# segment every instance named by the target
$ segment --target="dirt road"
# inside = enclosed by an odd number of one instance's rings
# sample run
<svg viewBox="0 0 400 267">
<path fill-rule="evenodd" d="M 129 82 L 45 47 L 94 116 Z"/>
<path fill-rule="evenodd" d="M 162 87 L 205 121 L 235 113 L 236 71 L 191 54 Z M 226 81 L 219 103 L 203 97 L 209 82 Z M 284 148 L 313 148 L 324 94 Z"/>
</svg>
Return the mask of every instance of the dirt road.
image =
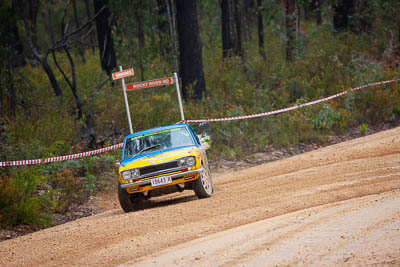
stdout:
<svg viewBox="0 0 400 267">
<path fill-rule="evenodd" d="M 332 264 L 341 265 L 362 265 L 369 264 L 400 266 L 400 127 L 394 129 L 335 145 L 287 159 L 236 172 L 214 174 L 215 194 L 211 199 L 197 200 L 192 191 L 152 200 L 146 209 L 125 215 L 119 208 L 0 243 L 0 266 L 81 266 L 94 265 L 98 266 L 135 265 L 150 266 L 193 265 L 198 266 L 223 265 L 227 266 L 310 265 Z"/>
</svg>

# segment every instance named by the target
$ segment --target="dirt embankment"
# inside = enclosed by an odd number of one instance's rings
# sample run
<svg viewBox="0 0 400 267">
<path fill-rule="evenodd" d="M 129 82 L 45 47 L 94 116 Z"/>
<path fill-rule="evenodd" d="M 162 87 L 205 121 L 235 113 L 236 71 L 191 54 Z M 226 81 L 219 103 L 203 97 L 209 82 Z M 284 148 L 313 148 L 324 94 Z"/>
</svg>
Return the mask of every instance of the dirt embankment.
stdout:
<svg viewBox="0 0 400 267">
<path fill-rule="evenodd" d="M 215 195 L 209 199 L 198 200 L 191 191 L 152 200 L 146 209 L 125 215 L 119 208 L 0 243 L 0 266 L 51 266 L 92 265 L 101 266 L 130 265 L 228 265 L 278 265 L 319 264 L 359 265 L 370 264 L 400 265 L 400 127 L 293 157 L 235 172 L 214 173 Z M 116 199 L 112 198 L 107 203 L 116 206 Z"/>
</svg>

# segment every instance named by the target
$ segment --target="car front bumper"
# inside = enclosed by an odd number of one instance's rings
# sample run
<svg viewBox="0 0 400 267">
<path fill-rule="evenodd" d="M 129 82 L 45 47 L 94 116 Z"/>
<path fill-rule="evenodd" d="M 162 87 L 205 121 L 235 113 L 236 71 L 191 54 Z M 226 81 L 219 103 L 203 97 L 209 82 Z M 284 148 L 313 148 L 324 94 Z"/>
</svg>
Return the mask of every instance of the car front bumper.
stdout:
<svg viewBox="0 0 400 267">
<path fill-rule="evenodd" d="M 201 167 L 200 169 L 193 170 L 182 172 L 167 175 L 154 177 L 145 180 L 141 180 L 134 182 L 119 185 L 123 188 L 142 187 L 151 185 L 151 179 L 154 178 L 170 177 L 173 179 L 172 180 L 184 178 L 182 179 L 186 180 L 190 180 L 194 178 L 198 174 L 202 171 Z"/>
</svg>

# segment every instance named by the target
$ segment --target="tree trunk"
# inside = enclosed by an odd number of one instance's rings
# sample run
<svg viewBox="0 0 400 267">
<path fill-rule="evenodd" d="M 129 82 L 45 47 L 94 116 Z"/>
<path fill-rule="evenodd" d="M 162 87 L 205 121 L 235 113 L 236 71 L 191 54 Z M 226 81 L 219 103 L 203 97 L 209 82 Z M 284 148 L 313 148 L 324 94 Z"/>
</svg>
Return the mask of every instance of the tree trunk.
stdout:
<svg viewBox="0 0 400 267">
<path fill-rule="evenodd" d="M 96 18 L 96 25 L 100 55 L 101 64 L 104 71 L 111 77 L 112 70 L 116 67 L 116 58 L 114 49 L 113 42 L 111 35 L 112 24 L 113 20 L 110 12 L 108 8 L 107 9 L 108 0 L 93 0 L 95 12 L 95 15 L 102 7 L 106 6 L 100 14 Z"/>
<path fill-rule="evenodd" d="M 168 42 L 169 40 L 170 39 L 165 36 L 169 34 L 168 31 L 168 17 L 167 4 L 162 0 L 157 0 L 157 24 L 159 40 L 159 48 L 161 52 L 161 54 L 164 58 L 168 58 L 168 56 L 167 56 L 170 52 L 171 47 Z"/>
<path fill-rule="evenodd" d="M 322 1 L 324 0 L 315 0 L 314 3 L 315 13 L 315 17 L 317 25 L 321 25 L 322 23 L 322 18 L 321 13 Z"/>
<path fill-rule="evenodd" d="M 354 0 L 338 0 L 335 6 L 334 7 L 334 27 L 336 31 L 346 30 L 349 28 L 350 24 L 349 17 L 354 15 L 355 11 L 355 9 Z"/>
<path fill-rule="evenodd" d="M 264 47 L 264 34 L 263 19 L 262 4 L 262 0 L 257 0 L 257 19 L 258 23 L 257 24 L 258 36 L 259 52 L 261 57 L 265 60 L 266 60 L 266 57 Z"/>
<path fill-rule="evenodd" d="M 233 56 L 240 56 L 243 60 L 242 37 L 242 24 L 240 0 L 221 0 L 221 18 L 222 36 L 223 58 L 227 58 Z"/>
<path fill-rule="evenodd" d="M 53 59 L 56 66 L 59 70 L 62 75 L 69 86 L 74 96 L 78 111 L 78 119 L 81 119 L 83 114 L 82 111 L 82 103 L 77 90 L 76 78 L 75 67 L 74 62 L 70 53 L 67 45 L 64 45 L 63 48 L 67 55 L 71 67 L 71 71 L 72 83 L 70 80 L 67 76 L 67 75 L 63 70 L 59 64 L 57 60 L 56 55 L 54 50 L 52 50 Z"/>
<path fill-rule="evenodd" d="M 221 3 L 221 15 L 222 45 L 223 58 L 227 58 L 230 57 L 232 50 L 231 32 L 230 25 L 230 13 L 229 0 L 222 0 Z"/>
<path fill-rule="evenodd" d="M 135 13 L 135 15 L 137 23 L 138 23 L 137 36 L 139 43 L 139 64 L 141 72 L 141 79 L 144 80 L 144 70 L 143 59 L 145 43 L 145 37 L 144 33 L 142 20 L 139 13 L 136 8 Z"/>
<path fill-rule="evenodd" d="M 7 85 L 8 97 L 7 95 L 8 102 L 8 116 L 11 118 L 15 117 L 16 111 L 17 100 L 15 90 L 13 75 L 12 70 L 12 64 L 10 59 L 9 57 L 8 64 L 7 72 L 9 79 L 9 81 Z"/>
<path fill-rule="evenodd" d="M 3 102 L 5 102 L 5 100 L 3 100 L 3 77 L 0 75 L 0 141 L 3 141 L 2 136 L 3 136 L 2 133 L 3 128 L 2 125 L 3 120 L 1 120 L 4 117 L 3 112 Z"/>
<path fill-rule="evenodd" d="M 60 87 L 59 86 L 53 71 L 51 67 L 48 63 L 45 57 L 42 56 L 37 49 L 37 48 L 32 38 L 32 34 L 31 29 L 26 18 L 25 13 L 23 6 L 23 1 L 19 0 L 20 16 L 24 23 L 27 39 L 28 46 L 29 46 L 35 58 L 39 61 L 46 73 L 48 77 L 56 96 L 62 96 L 62 92 Z"/>
<path fill-rule="evenodd" d="M 286 48 L 286 60 L 288 61 L 292 61 L 293 59 L 294 44 L 296 29 L 296 25 L 295 4 L 295 0 L 285 0 L 285 6 L 286 20 L 285 18 L 286 26 L 286 33 L 287 37 Z"/>
<path fill-rule="evenodd" d="M 29 45 L 35 57 L 40 63 L 45 71 L 48 77 L 56 96 L 62 96 L 62 92 L 60 87 L 59 86 L 53 71 L 51 67 L 43 56 L 39 54 L 35 46 L 32 42 L 28 41 L 28 45 Z"/>
<path fill-rule="evenodd" d="M 197 99 L 201 99 L 206 90 L 205 80 L 204 78 L 202 62 L 202 54 L 199 35 L 199 30 L 197 14 L 196 0 L 176 0 L 177 15 L 180 59 L 180 65 L 182 81 L 182 91 L 184 99 L 187 100 L 189 96 L 188 91 L 190 87 L 194 87 L 194 94 L 193 98 Z"/>
<path fill-rule="evenodd" d="M 24 47 L 21 39 L 17 22 L 16 16 L 14 15 L 13 18 L 9 18 L 9 22 L 7 26 L 6 28 L 5 26 L 5 32 L 3 36 L 10 36 L 11 40 L 10 41 L 10 47 L 8 53 L 12 54 L 12 67 L 19 67 L 27 65 L 25 60 L 24 53 Z M 16 6 L 16 2 L 12 2 L 11 9 L 8 10 L 13 14 L 18 14 L 18 7 Z M 3 41 L 6 39 L 8 38 L 4 38 Z"/>
<path fill-rule="evenodd" d="M 53 27 L 53 9 L 50 7 L 46 7 L 47 11 L 47 25 L 46 30 L 48 33 L 49 34 L 51 43 L 54 43 L 55 41 L 55 35 Z"/>
<path fill-rule="evenodd" d="M 340 31 L 349 29 L 356 33 L 365 32 L 369 32 L 372 26 L 372 14 L 371 5 L 369 1 L 354 0 L 338 0 L 334 8 L 334 24 L 335 30 Z"/>
<path fill-rule="evenodd" d="M 371 3 L 368 1 L 362 1 L 360 0 L 355 2 L 355 16 L 354 14 L 355 19 L 353 27 L 353 31 L 357 33 L 364 32 L 368 33 L 372 27 L 372 20 L 373 22 L 372 13 L 371 15 L 372 11 Z"/>
<path fill-rule="evenodd" d="M 176 28 L 174 8 L 174 1 L 172 0 L 166 0 L 167 7 L 168 17 L 170 32 L 172 40 L 174 52 L 174 59 L 175 69 L 176 73 L 180 73 L 179 69 L 178 58 L 178 48 L 176 34 Z"/>
<path fill-rule="evenodd" d="M 69 60 L 71 68 L 72 84 L 70 84 L 70 87 L 75 99 L 78 111 L 78 119 L 81 119 L 82 117 L 82 103 L 81 101 L 77 90 L 76 77 L 74 62 L 70 53 L 67 45 L 65 45 L 64 48 Z"/>
<path fill-rule="evenodd" d="M 74 0 L 72 1 L 74 17 L 76 28 L 78 28 L 80 27 L 80 23 L 77 10 L 76 4 L 76 0 Z M 81 58 L 83 63 L 87 62 L 86 61 L 84 55 L 84 48 L 81 43 L 81 41 L 79 41 L 77 45 L 78 51 L 79 54 Z"/>
<path fill-rule="evenodd" d="M 399 26 L 398 31 L 398 37 L 397 52 L 398 56 L 400 57 L 400 18 L 398 22 L 398 28 Z"/>
<path fill-rule="evenodd" d="M 242 1 L 242 6 L 244 7 L 240 9 L 243 11 L 242 28 L 244 41 L 247 41 L 252 40 L 251 30 L 253 25 L 254 25 L 255 7 L 254 0 L 244 0 L 246 1 Z"/>
<path fill-rule="evenodd" d="M 37 17 L 39 9 L 40 1 L 38 0 L 28 0 L 29 12 L 30 27 L 31 37 L 34 42 L 36 42 L 36 31 Z"/>
<path fill-rule="evenodd" d="M 244 53 L 243 55 L 242 42 L 242 28 L 241 11 L 240 0 L 234 0 L 234 10 L 235 14 L 234 19 L 235 23 L 236 35 L 233 52 L 234 54 L 239 56 L 243 59 Z"/>
<path fill-rule="evenodd" d="M 56 56 L 56 49 L 51 49 L 51 54 L 52 52 L 54 62 L 56 66 L 57 67 L 72 91 L 73 95 L 74 95 L 78 110 L 78 119 L 82 119 L 82 103 L 78 94 L 77 89 L 75 70 L 75 67 L 73 59 L 69 51 L 68 42 L 68 40 L 66 36 L 67 32 L 66 33 L 67 28 L 65 24 L 65 20 L 67 13 L 67 6 L 65 6 L 64 12 L 64 16 L 62 17 L 61 28 L 62 29 L 61 34 L 61 41 L 63 50 L 65 51 L 67 56 L 70 63 L 71 71 L 72 83 L 66 74 L 58 63 Z"/>
<path fill-rule="evenodd" d="M 94 56 L 95 52 L 95 41 L 94 32 L 93 30 L 90 34 L 90 38 L 89 36 L 90 41 L 90 45 L 92 49 L 92 53 Z M 89 0 L 85 0 L 85 6 L 88 20 L 89 19 L 91 18 L 90 5 Z"/>
</svg>

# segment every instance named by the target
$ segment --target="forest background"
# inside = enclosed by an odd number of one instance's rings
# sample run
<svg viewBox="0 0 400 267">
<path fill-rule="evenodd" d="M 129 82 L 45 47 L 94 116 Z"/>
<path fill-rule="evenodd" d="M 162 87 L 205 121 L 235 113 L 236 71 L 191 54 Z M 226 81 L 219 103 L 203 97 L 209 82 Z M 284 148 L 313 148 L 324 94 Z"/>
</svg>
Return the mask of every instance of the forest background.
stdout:
<svg viewBox="0 0 400 267">
<path fill-rule="evenodd" d="M 114 0 L 68 0 L 0 0 L 0 143 L 0 161 L 35 159 L 81 152 L 118 143 L 129 131 L 120 81 L 112 81 L 109 74 L 119 70 L 118 66 L 135 69 L 135 76 L 127 78 L 128 83 L 172 76 L 175 71 L 180 76 L 186 119 L 229 117 L 264 112 L 307 102 L 367 83 L 398 78 L 400 69 L 400 1 L 322 0 Z M 271 145 L 288 147 L 301 143 L 325 143 L 330 135 L 341 133 L 350 127 L 358 126 L 363 133 L 369 125 L 398 120 L 400 116 L 400 86 L 396 83 L 364 89 L 325 103 L 274 116 L 230 122 L 212 123 L 213 145 L 210 155 L 211 160 L 221 158 L 239 158 L 250 153 L 261 151 Z M 121 150 L 110 153 L 74 160 L 28 166 L 0 168 L 0 223 L 2 227 L 25 225 L 43 227 L 52 226 L 55 214 L 67 212 L 72 205 L 81 204 L 116 179 L 116 168 L 113 163 L 120 156 Z M 134 131 L 175 123 L 180 120 L 175 88 L 171 86 L 127 92 Z"/>
</svg>

